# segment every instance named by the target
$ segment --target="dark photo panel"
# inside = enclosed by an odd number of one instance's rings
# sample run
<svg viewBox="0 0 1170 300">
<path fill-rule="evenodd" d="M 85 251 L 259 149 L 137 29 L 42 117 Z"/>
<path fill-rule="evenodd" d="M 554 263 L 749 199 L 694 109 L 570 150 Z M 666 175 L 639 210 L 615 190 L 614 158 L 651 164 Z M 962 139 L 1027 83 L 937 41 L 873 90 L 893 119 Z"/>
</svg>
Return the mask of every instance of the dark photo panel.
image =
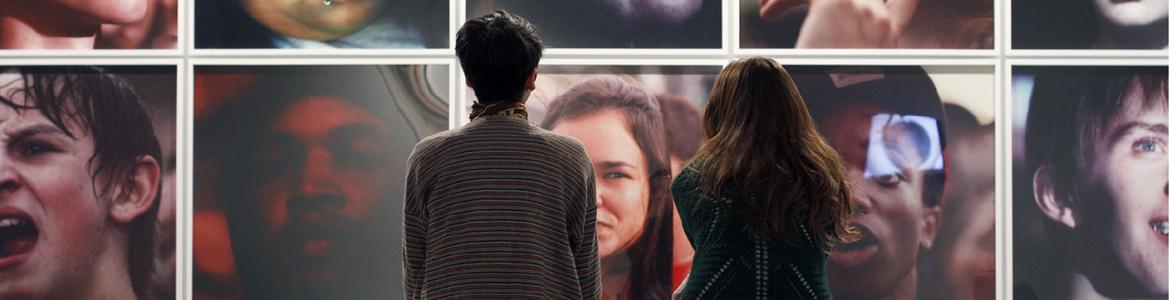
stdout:
<svg viewBox="0 0 1170 300">
<path fill-rule="evenodd" d="M 1146 0 L 1124 1 L 1095 0 L 1013 0 L 1011 10 L 1011 47 L 1015 49 L 1122 49 L 1129 50 L 1152 49 L 1166 49 L 1168 36 L 1167 16 L 1170 11 L 1167 0 Z"/>
<path fill-rule="evenodd" d="M 787 66 L 821 133 L 842 157 L 854 190 L 854 213 L 850 220 L 860 234 L 855 242 L 837 244 L 830 254 L 826 269 L 834 299 L 995 299 L 995 251 L 994 66 L 818 66 L 792 65 Z"/>
<path fill-rule="evenodd" d="M 548 48 L 695 48 L 716 49 L 722 47 L 722 2 L 717 0 L 588 0 L 549 1 L 542 0 L 466 0 L 466 15 L 468 19 L 479 17 L 500 9 L 521 16 L 536 26 L 538 32 Z"/>
<path fill-rule="evenodd" d="M 201 49 L 215 48 L 226 49 L 259 48 L 309 49 L 335 49 L 339 48 L 362 49 L 449 48 L 449 1 L 417 0 L 197 0 L 195 4 L 195 47 Z"/>
<path fill-rule="evenodd" d="M 1012 199 L 1013 279 L 1011 291 L 1016 299 L 1167 299 L 1167 223 L 1168 199 L 1167 122 L 1167 66 L 1020 66 L 1012 67 Z"/>
<path fill-rule="evenodd" d="M 41 1 L 0 1 L 0 49 L 46 50 L 127 49 L 175 49 L 179 37 L 178 24 L 178 0 L 112 0 L 92 1 L 45 0 Z"/>
<path fill-rule="evenodd" d="M 67 298 L 77 295 L 103 299 L 158 299 L 174 297 L 176 289 L 176 172 L 175 168 L 176 114 L 176 65 L 160 66 L 0 66 L 0 186 L 4 186 L 0 212 L 0 299 Z"/>
<path fill-rule="evenodd" d="M 406 164 L 414 144 L 423 138 L 448 128 L 448 76 L 452 70 L 448 65 L 317 65 L 313 66 L 195 66 L 195 78 L 193 292 L 195 299 L 394 299 L 402 296 L 402 213 Z"/>
<path fill-rule="evenodd" d="M 995 44 L 994 0 L 887 0 L 847 0 L 813 1 L 811 6 L 807 1 L 768 0 L 739 0 L 740 30 L 740 48 L 904 48 L 927 49 L 993 49 Z"/>
<path fill-rule="evenodd" d="M 699 125 L 701 111 L 720 66 L 587 66 L 545 65 L 540 67 L 535 89 L 526 104 L 531 123 L 553 132 L 572 137 L 581 142 L 593 162 L 599 199 L 597 206 L 598 238 L 603 297 L 613 299 L 668 299 L 690 270 L 693 251 L 676 216 L 670 191 L 670 180 L 694 155 L 702 140 Z M 475 99 L 472 90 L 466 89 L 470 99 Z"/>
</svg>

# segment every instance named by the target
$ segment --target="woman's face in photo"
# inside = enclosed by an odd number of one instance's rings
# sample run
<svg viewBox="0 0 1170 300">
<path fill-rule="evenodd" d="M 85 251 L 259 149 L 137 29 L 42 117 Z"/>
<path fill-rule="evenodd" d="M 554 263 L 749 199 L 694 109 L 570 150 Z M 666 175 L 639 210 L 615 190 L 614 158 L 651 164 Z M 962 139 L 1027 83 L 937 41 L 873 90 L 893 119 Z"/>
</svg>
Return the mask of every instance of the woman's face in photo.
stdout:
<svg viewBox="0 0 1170 300">
<path fill-rule="evenodd" d="M 1168 201 L 1166 100 L 1160 95 L 1147 95 L 1134 83 L 1130 88 L 1131 93 L 1123 102 L 1125 106 L 1120 113 L 1107 127 L 1096 144 L 1090 171 L 1080 181 L 1082 187 L 1074 200 L 1076 221 L 1074 228 L 1094 250 L 1104 271 L 1095 275 L 1105 280 L 1119 280 L 1118 284 L 1106 283 L 1127 290 L 1141 289 L 1138 294 L 1167 296 L 1167 267 L 1168 245 L 1166 232 Z M 1141 107 L 1145 97 L 1160 97 L 1160 103 L 1148 108 Z M 1135 281 L 1140 285 L 1134 286 L 1122 283 Z M 1125 275 L 1116 276 L 1117 271 Z"/>
<path fill-rule="evenodd" d="M 145 17 L 147 12 L 148 0 L 46 0 L 74 16 L 80 16 L 85 21 L 96 23 L 101 23 L 124 24 L 137 21 Z M 63 21 L 75 21 L 73 20 L 60 20 Z"/>
<path fill-rule="evenodd" d="M 1092 0 L 1100 16 L 1107 22 L 1115 26 L 1136 26 L 1149 25 L 1157 21 L 1166 19 L 1168 15 L 1168 0 Z"/>
<path fill-rule="evenodd" d="M 605 258 L 624 250 L 636 241 L 643 231 L 643 227 L 646 222 L 650 193 L 648 171 L 648 165 L 639 146 L 630 132 L 623 117 L 616 111 L 611 109 L 572 119 L 563 119 L 557 122 L 551 130 L 555 133 L 573 137 L 582 143 L 588 155 L 592 160 L 595 171 L 598 201 L 596 222 L 600 256 Z"/>
<path fill-rule="evenodd" d="M 90 286 L 98 264 L 94 257 L 111 257 L 110 236 L 123 229 L 109 217 L 107 207 L 108 201 L 97 197 L 96 193 L 102 191 L 101 180 L 95 181 L 90 176 L 93 170 L 89 162 L 96 148 L 91 134 L 70 125 L 74 138 L 67 135 L 35 109 L 16 110 L 6 105 L 0 105 L 0 212 L 0 293 L 0 298 L 7 299 L 71 298 L 69 294 L 98 288 Z M 14 73 L 0 73 L 0 94 L 19 104 L 32 105 L 19 93 L 13 98 L 13 89 L 23 86 L 22 79 Z"/>
<path fill-rule="evenodd" d="M 251 16 L 266 27 L 284 36 L 301 39 L 318 40 L 332 40 L 347 36 L 363 29 L 379 16 L 386 0 L 331 0 L 327 6 L 325 0 L 241 0 L 244 8 Z"/>
</svg>

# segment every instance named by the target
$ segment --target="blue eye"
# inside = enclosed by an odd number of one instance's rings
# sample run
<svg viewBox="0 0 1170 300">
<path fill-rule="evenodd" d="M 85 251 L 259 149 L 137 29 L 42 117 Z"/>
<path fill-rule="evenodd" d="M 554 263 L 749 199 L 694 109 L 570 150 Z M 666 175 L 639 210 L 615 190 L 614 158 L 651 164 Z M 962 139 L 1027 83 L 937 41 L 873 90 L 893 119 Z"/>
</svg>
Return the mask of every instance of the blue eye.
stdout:
<svg viewBox="0 0 1170 300">
<path fill-rule="evenodd" d="M 1157 139 L 1148 137 L 1140 139 L 1134 143 L 1133 148 L 1135 151 L 1143 153 L 1165 153 L 1165 149 L 1163 145 Z"/>
<path fill-rule="evenodd" d="M 55 149 L 44 144 L 32 142 L 24 144 L 20 147 L 19 151 L 22 156 L 34 156 L 48 152 L 54 151 Z"/>
</svg>

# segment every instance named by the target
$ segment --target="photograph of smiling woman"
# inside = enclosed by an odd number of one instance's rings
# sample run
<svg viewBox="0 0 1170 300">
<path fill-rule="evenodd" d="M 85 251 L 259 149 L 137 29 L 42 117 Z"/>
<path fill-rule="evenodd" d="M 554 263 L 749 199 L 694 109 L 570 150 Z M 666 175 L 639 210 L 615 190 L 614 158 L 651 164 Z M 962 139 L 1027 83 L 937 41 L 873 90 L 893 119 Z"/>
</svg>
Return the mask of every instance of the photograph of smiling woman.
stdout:
<svg viewBox="0 0 1170 300">
<path fill-rule="evenodd" d="M 132 88 L 119 78 L 93 67 L 0 67 L 0 168 L 0 255 L 0 299 L 154 299 L 152 276 L 161 189 L 160 176 L 161 149 L 148 115 Z"/>
</svg>

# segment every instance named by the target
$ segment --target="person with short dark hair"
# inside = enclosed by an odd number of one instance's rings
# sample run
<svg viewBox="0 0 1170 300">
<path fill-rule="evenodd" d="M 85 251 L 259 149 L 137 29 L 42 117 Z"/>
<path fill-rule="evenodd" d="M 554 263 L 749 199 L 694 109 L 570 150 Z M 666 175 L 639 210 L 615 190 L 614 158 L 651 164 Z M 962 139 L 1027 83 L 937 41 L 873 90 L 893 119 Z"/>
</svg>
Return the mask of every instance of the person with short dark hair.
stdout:
<svg viewBox="0 0 1170 300">
<path fill-rule="evenodd" d="M 495 298 L 596 299 L 600 294 L 596 209 L 598 200 L 592 164 L 580 142 L 536 127 L 529 123 L 524 104 L 535 85 L 536 69 L 543 51 L 543 45 L 533 26 L 522 18 L 503 11 L 468 20 L 457 34 L 456 52 L 470 86 L 479 100 L 472 106 L 471 122 L 462 128 L 430 136 L 417 144 L 410 158 L 404 212 L 404 237 L 403 250 L 405 297 L 409 299 L 458 297 Z"/>
<path fill-rule="evenodd" d="M 161 184 L 161 150 L 150 119 L 135 93 L 125 81 L 95 67 L 0 67 L 0 199 L 0 291 L 0 299 L 154 299 L 152 276 L 154 272 Z"/>
<path fill-rule="evenodd" d="M 1016 263 L 1015 297 L 1019 299 L 1166 299 L 1168 290 L 1167 251 L 1167 189 L 1167 67 L 1096 67 L 1032 67 L 1035 77 L 1024 132 L 1024 159 L 1027 165 L 1018 174 L 1025 188 L 1016 199 L 1032 198 L 1033 205 L 1026 211 L 1042 221 L 1034 233 L 1015 233 L 1017 256 L 1038 258 Z M 1017 223 L 1026 223 L 1017 216 Z"/>
</svg>

